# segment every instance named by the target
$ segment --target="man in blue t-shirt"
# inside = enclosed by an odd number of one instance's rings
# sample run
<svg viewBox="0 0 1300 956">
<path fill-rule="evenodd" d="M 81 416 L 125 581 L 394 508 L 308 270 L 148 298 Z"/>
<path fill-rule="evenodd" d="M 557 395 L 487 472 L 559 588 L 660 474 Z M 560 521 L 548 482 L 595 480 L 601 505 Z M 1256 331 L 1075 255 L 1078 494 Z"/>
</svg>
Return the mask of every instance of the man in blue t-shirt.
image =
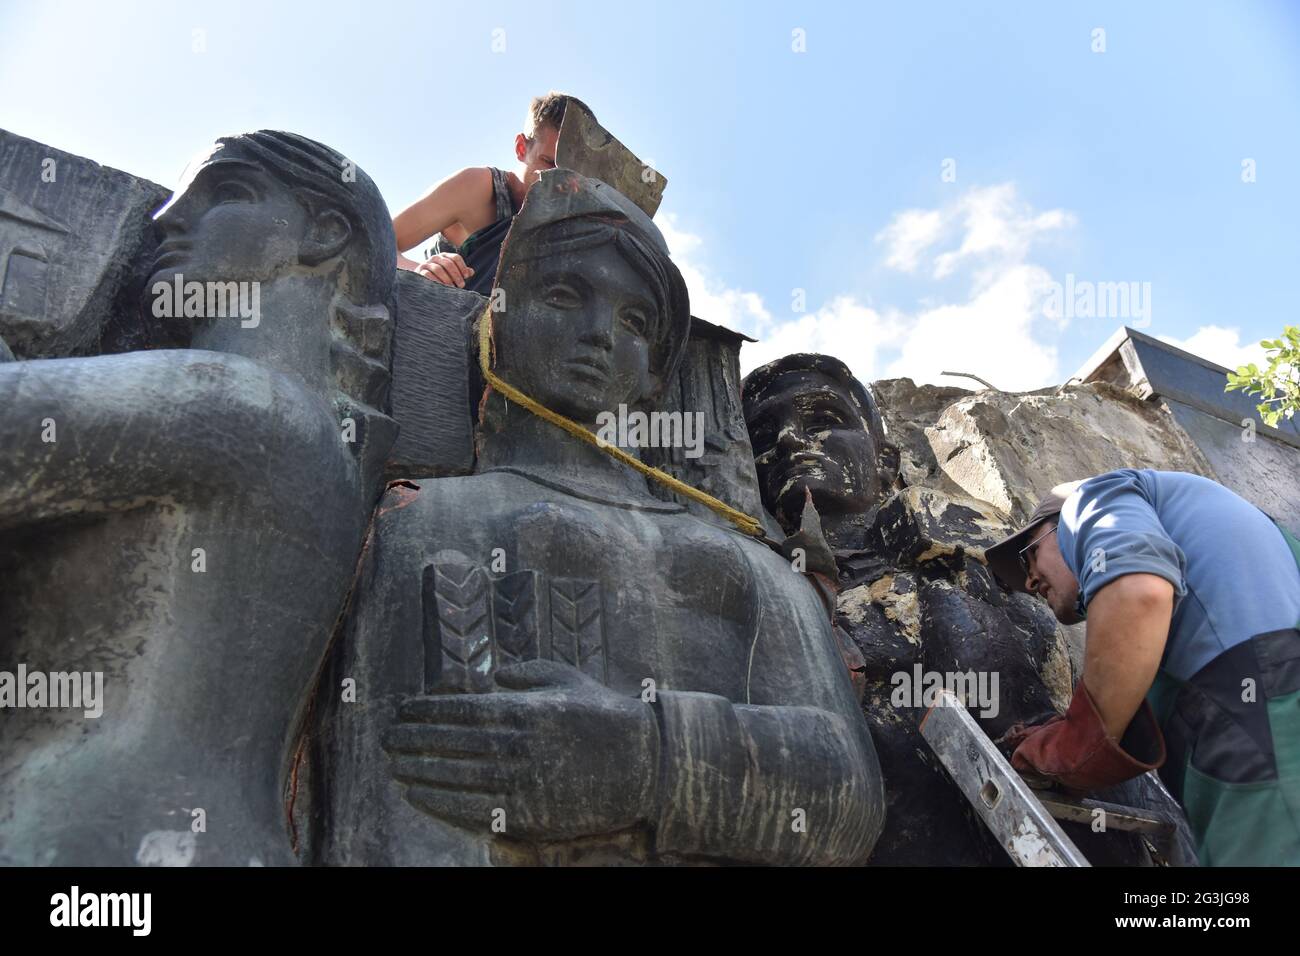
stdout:
<svg viewBox="0 0 1300 956">
<path fill-rule="evenodd" d="M 1003 742 L 1014 747 L 1012 765 L 1079 792 L 1102 788 L 1159 767 L 1163 780 L 1186 810 L 1203 865 L 1300 863 L 1300 544 L 1257 508 L 1211 479 L 1184 473 L 1124 469 L 1054 488 L 1023 529 L 988 550 L 989 565 L 1005 586 L 1044 597 L 1061 623 L 1088 622 L 1084 670 L 1067 713 L 1037 726 L 1013 728 Z"/>
</svg>

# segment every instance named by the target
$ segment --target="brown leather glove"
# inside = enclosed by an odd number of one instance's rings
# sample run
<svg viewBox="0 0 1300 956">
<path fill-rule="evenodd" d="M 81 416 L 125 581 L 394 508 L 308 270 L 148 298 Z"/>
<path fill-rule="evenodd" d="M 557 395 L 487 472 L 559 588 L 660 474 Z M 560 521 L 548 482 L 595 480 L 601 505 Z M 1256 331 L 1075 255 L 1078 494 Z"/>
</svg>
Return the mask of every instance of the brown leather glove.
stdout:
<svg viewBox="0 0 1300 956">
<path fill-rule="evenodd" d="M 1124 736 L 1123 745 L 1107 735 L 1103 722 L 1083 681 L 1078 684 L 1064 719 L 1051 722 L 1031 731 L 1013 754 L 1011 763 L 1015 769 L 1040 774 L 1065 789 L 1085 792 L 1113 785 L 1159 767 L 1166 760 L 1163 736 L 1148 703 L 1144 700 Z"/>
<path fill-rule="evenodd" d="M 1015 750 L 1030 736 L 1047 725 L 1056 723 L 1064 720 L 1064 716 L 1054 712 L 1042 714 L 1028 721 L 1016 723 L 994 742 L 1006 757 L 1010 759 Z"/>
</svg>

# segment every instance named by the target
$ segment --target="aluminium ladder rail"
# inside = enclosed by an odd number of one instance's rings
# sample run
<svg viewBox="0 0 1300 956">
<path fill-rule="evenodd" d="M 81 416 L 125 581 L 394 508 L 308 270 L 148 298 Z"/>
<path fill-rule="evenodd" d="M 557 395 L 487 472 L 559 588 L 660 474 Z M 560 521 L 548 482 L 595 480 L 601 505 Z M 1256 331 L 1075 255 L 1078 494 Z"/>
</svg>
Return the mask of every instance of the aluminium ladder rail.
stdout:
<svg viewBox="0 0 1300 956">
<path fill-rule="evenodd" d="M 1029 867 L 1087 867 L 1091 865 L 1046 808 L 979 727 L 958 698 L 945 688 L 938 703 L 928 710 L 920 725 L 920 732 L 985 824 L 1017 865 Z"/>
</svg>

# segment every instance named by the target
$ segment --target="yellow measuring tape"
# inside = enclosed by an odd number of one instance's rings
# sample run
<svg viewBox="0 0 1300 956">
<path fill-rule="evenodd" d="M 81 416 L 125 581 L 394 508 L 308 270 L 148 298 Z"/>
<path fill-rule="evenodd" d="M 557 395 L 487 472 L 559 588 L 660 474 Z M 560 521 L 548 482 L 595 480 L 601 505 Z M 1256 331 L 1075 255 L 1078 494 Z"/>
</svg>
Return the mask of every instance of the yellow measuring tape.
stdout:
<svg viewBox="0 0 1300 956">
<path fill-rule="evenodd" d="M 577 423 L 550 410 L 498 377 L 491 369 L 492 314 L 490 306 L 485 311 L 480 322 L 479 343 L 479 362 L 486 381 L 506 398 L 516 403 L 528 411 L 579 439 L 597 448 L 674 491 L 703 505 L 731 522 L 744 533 L 759 538 L 764 536 L 763 528 L 758 520 L 695 488 L 658 469 L 647 465 L 615 445 L 603 441 L 590 431 Z"/>
</svg>

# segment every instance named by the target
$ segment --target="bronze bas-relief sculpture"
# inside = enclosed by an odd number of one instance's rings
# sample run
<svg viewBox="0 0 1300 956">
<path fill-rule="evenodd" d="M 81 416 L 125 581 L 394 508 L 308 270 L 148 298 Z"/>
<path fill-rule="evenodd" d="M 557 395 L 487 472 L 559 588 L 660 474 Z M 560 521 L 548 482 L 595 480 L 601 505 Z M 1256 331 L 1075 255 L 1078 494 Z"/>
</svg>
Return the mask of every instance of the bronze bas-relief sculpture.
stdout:
<svg viewBox="0 0 1300 956">
<path fill-rule="evenodd" d="M 0 364 L 0 566 L 0 670 L 103 671 L 105 699 L 101 719 L 51 708 L 8 711 L 0 725 L 0 861 L 11 864 L 294 863 L 286 821 L 284 789 L 294 738 L 349 583 L 395 426 L 381 411 L 386 400 L 394 246 L 388 212 L 372 181 L 331 149 L 294 134 L 262 131 L 220 139 L 191 169 L 156 221 L 164 236 L 148 287 L 194 282 L 246 283 L 257 292 L 258 316 L 195 319 L 186 349 Z"/>
<path fill-rule="evenodd" d="M 897 490 L 897 451 L 885 436 L 881 415 L 871 395 L 840 360 L 823 354 L 791 354 L 751 372 L 744 382 L 744 405 L 765 503 L 789 530 L 807 491 L 817 508 L 839 572 L 836 624 L 860 652 L 863 707 L 877 747 L 889 799 L 885 825 L 872 864 L 993 864 L 1007 861 L 916 730 L 923 711 L 909 693 L 902 707 L 894 696 L 900 674 L 911 680 L 918 665 L 924 670 L 998 672 L 1000 713 L 983 722 L 986 729 L 1004 724 L 1009 714 L 1050 709 L 1051 699 L 1035 666 L 1044 659 L 1054 628 L 1026 607 L 1007 607 L 985 568 L 967 552 L 979 542 L 982 516 L 969 506 L 925 489 Z M 971 700 L 971 714 L 979 717 L 979 704 Z"/>
<path fill-rule="evenodd" d="M 156 220 L 162 241 L 148 270 L 142 318 L 111 321 L 158 330 L 187 348 L 0 363 L 0 436 L 11 453 L 0 466 L 0 670 L 103 672 L 103 716 L 36 708 L 7 712 L 0 728 L 0 862 L 25 864 L 282 864 L 299 862 L 610 863 L 743 862 L 853 863 L 865 860 L 880 830 L 884 799 L 874 749 L 840 663 L 823 604 L 789 563 L 757 542 L 650 494 L 643 477 L 494 394 L 485 403 L 474 476 L 396 484 L 370 515 L 396 426 L 387 413 L 393 276 L 391 223 L 374 184 L 333 150 L 295 135 L 266 131 L 221 139 L 194 164 Z M 592 428 L 600 410 L 654 407 L 684 353 L 689 310 L 684 286 L 654 225 L 624 197 L 597 181 L 549 173 L 520 218 L 499 284 L 509 307 L 495 316 L 496 372 L 548 407 Z M 192 284 L 215 286 L 250 311 L 212 315 L 210 296 L 188 308 Z M 326 653 L 351 592 L 353 602 L 337 653 Z"/>
<path fill-rule="evenodd" d="M 375 695 L 367 707 L 322 710 L 312 770 L 318 798 L 313 830 L 315 860 L 334 863 L 418 863 L 694 862 L 857 863 L 867 858 L 882 824 L 883 796 L 876 757 L 819 597 L 787 561 L 754 540 L 649 495 L 644 477 L 491 391 L 486 397 L 475 474 L 392 488 L 381 503 L 349 627 L 325 685 L 348 673 Z M 685 288 L 656 228 L 629 201 L 602 183 L 556 169 L 533 188 L 508 240 L 498 281 L 506 308 L 493 316 L 496 374 L 545 406 L 594 430 L 598 413 L 619 406 L 650 407 L 682 356 L 689 314 Z"/>
<path fill-rule="evenodd" d="M 6 709 L 0 724 L 0 863 L 107 864 L 391 863 L 1000 862 L 982 831 L 891 699 L 891 676 L 913 667 L 1000 670 L 1003 703 L 988 732 L 1046 709 L 1060 682 L 1051 622 L 995 587 L 976 553 L 989 528 L 979 506 L 896 481 L 897 460 L 868 391 L 832 358 L 793 355 L 749 377 L 743 397 L 758 468 L 721 482 L 713 493 L 753 512 L 734 492 L 761 485 L 764 502 L 791 532 L 810 491 L 836 559 L 841 590 L 834 637 L 819 597 L 787 561 L 703 511 L 699 518 L 629 469 L 492 392 L 483 405 L 474 475 L 395 483 L 379 503 L 380 476 L 418 458 L 427 474 L 462 474 L 471 466 L 467 428 L 445 429 L 445 408 L 465 409 L 464 318 L 475 306 L 432 284 L 395 298 L 413 347 L 402 406 L 421 454 L 391 457 L 398 400 L 389 403 L 393 239 L 387 211 L 373 183 L 335 151 L 293 134 L 266 131 L 221 139 L 194 164 L 157 220 L 160 247 L 129 211 L 163 190 L 139 185 L 111 211 L 131 235 L 105 257 L 131 262 L 132 282 L 107 283 L 94 310 L 42 296 L 28 257 L 6 275 L 6 294 L 26 307 L 0 351 L 0 671 L 103 672 L 103 716 L 56 708 Z M 521 214 L 498 281 L 506 308 L 493 316 L 496 373 L 546 406 L 593 429 L 599 411 L 658 408 L 685 348 L 688 300 L 659 233 L 641 211 L 608 186 L 559 170 L 546 175 Z M 221 285 L 254 312 L 217 317 L 162 291 L 192 283 Z M 731 428 L 738 390 L 722 376 L 713 388 L 718 428 Z M 182 343 L 184 348 L 49 360 L 95 348 Z M 33 191 L 20 223 L 26 243 L 50 199 Z M 119 307 L 146 272 L 144 317 Z M 868 692 L 860 711 L 843 665 Z"/>
</svg>

